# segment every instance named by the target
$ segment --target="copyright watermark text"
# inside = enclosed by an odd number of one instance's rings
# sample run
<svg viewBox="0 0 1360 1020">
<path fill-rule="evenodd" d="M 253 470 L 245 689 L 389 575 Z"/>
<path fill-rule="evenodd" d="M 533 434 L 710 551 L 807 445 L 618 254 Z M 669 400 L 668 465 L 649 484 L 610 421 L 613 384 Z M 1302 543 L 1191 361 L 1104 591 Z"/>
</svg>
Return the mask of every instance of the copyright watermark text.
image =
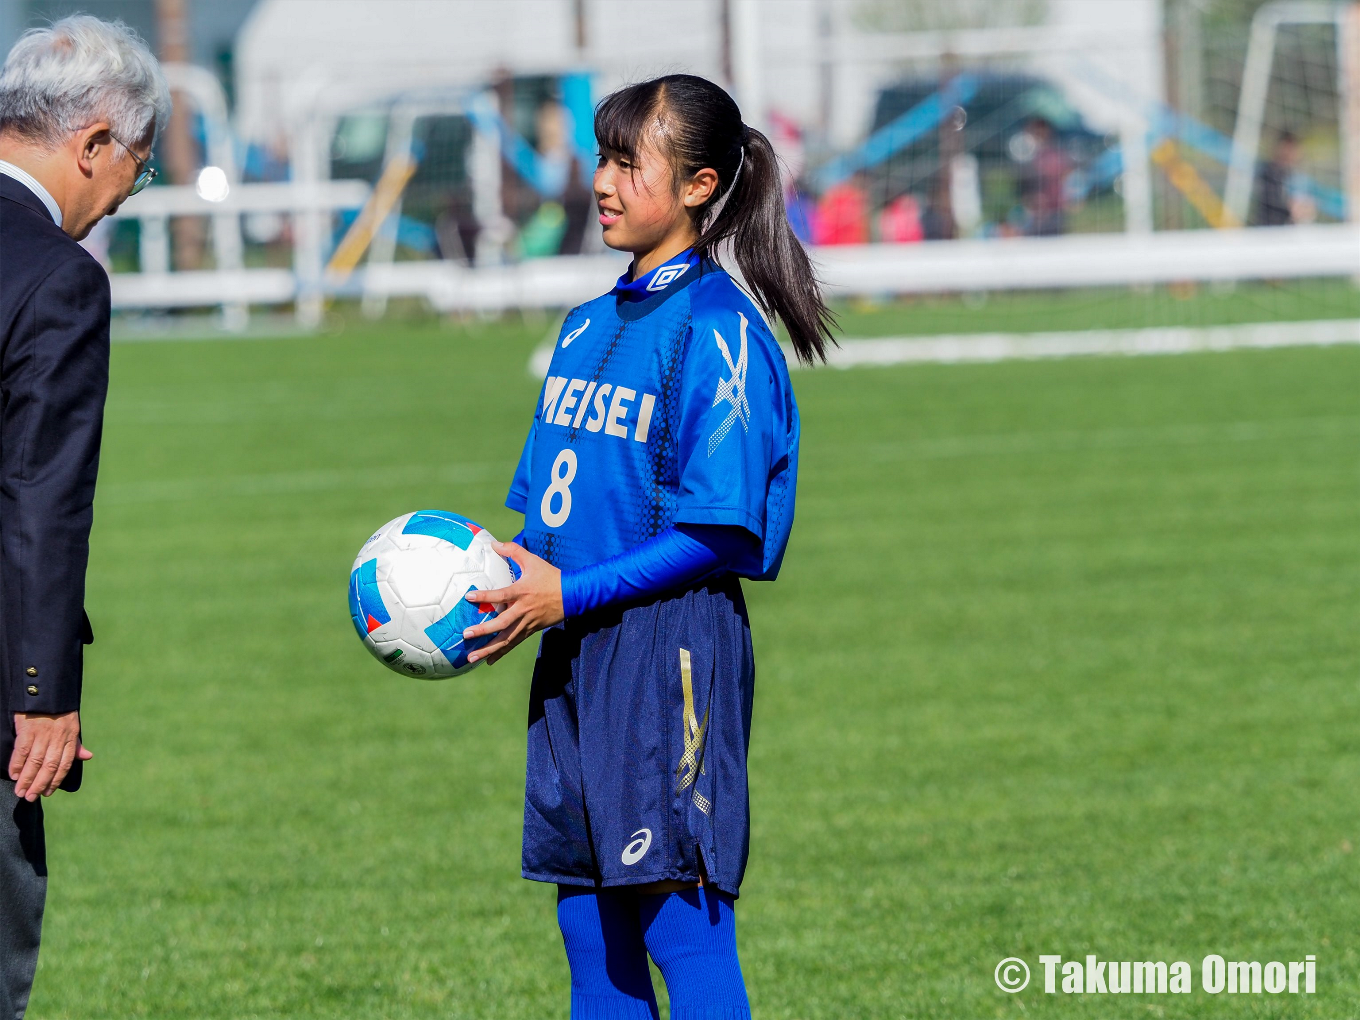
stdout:
<svg viewBox="0 0 1360 1020">
<path fill-rule="evenodd" d="M 1030 980 L 1030 971 L 1026 962 L 1019 958 L 1011 957 L 1002 960 L 997 966 L 993 976 L 997 985 L 1003 992 L 1014 993 L 1024 990 Z"/>
<path fill-rule="evenodd" d="M 1043 974 L 1043 991 L 1048 994 L 1189 994 L 1195 991 L 1195 977 L 1199 979 L 1199 990 L 1209 994 L 1316 994 L 1316 956 L 1310 953 L 1301 961 L 1230 961 L 1217 954 L 1209 954 L 1201 960 L 1197 973 L 1187 961 L 1105 961 L 1092 954 L 1081 960 L 1064 960 L 1060 955 L 1052 954 L 1038 957 Z M 1002 991 L 1013 994 L 1024 990 L 1030 983 L 1031 973 L 1027 961 L 1017 957 L 1009 957 L 996 964 L 994 982 Z"/>
</svg>

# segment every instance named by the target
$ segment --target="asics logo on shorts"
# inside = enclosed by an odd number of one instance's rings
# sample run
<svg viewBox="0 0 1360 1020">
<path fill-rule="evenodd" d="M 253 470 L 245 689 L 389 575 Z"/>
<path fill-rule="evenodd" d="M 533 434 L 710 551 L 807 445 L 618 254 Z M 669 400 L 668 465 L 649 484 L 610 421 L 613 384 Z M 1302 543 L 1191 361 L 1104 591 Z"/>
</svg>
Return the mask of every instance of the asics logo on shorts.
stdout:
<svg viewBox="0 0 1360 1020">
<path fill-rule="evenodd" d="M 652 839 L 651 829 L 643 828 L 632 834 L 631 840 L 624 849 L 621 855 L 621 861 L 626 866 L 634 865 L 643 858 L 649 849 Z"/>
</svg>

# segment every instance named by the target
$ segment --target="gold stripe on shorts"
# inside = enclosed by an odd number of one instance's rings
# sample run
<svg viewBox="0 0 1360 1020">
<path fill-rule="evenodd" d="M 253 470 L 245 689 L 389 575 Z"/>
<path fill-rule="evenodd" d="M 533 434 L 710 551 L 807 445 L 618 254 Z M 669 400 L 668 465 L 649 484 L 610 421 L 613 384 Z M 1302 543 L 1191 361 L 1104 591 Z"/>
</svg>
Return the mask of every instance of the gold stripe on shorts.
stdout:
<svg viewBox="0 0 1360 1020">
<path fill-rule="evenodd" d="M 691 654 L 688 649 L 680 648 L 679 652 L 683 699 L 684 752 L 675 774 L 681 779 L 676 791 L 682 791 L 694 784 L 699 773 L 705 772 L 703 759 L 706 730 L 709 714 L 707 708 L 702 723 L 697 720 L 694 704 L 692 681 Z M 693 798 L 694 804 L 707 814 L 712 804 L 695 789 Z"/>
</svg>

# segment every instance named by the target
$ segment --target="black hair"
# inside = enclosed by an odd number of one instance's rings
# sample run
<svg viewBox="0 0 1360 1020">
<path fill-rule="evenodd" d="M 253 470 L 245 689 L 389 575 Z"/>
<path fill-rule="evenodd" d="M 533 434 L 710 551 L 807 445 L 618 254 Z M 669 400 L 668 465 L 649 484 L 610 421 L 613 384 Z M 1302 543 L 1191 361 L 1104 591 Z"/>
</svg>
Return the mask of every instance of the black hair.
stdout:
<svg viewBox="0 0 1360 1020">
<path fill-rule="evenodd" d="M 602 154 L 617 153 L 635 161 L 642 145 L 650 140 L 670 161 L 675 187 L 703 168 L 713 168 L 719 179 L 713 197 L 693 213 L 699 237 L 694 247 L 697 254 L 715 259 L 717 245 L 730 239 L 733 255 L 762 310 L 784 322 L 798 358 L 806 363 L 825 358 L 835 320 L 824 301 L 811 261 L 787 221 L 778 165 L 772 145 L 763 133 L 744 124 L 738 106 L 722 87 L 698 76 L 675 74 L 627 86 L 607 96 L 595 109 L 595 134 Z"/>
</svg>

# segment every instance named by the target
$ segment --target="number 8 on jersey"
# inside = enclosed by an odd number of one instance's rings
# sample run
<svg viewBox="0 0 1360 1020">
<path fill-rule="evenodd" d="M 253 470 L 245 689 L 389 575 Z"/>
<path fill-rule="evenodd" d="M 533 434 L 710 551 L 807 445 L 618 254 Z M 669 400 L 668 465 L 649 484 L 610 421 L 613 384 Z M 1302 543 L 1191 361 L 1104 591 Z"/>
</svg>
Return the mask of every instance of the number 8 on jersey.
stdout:
<svg viewBox="0 0 1360 1020">
<path fill-rule="evenodd" d="M 550 527 L 557 528 L 565 524 L 571 512 L 572 504 L 572 495 L 569 487 L 575 477 L 577 470 L 577 457 L 574 450 L 566 448 L 559 453 L 551 468 L 551 479 L 541 501 L 540 512 L 543 522 Z M 557 511 L 551 510 L 555 497 L 561 498 Z"/>
</svg>

